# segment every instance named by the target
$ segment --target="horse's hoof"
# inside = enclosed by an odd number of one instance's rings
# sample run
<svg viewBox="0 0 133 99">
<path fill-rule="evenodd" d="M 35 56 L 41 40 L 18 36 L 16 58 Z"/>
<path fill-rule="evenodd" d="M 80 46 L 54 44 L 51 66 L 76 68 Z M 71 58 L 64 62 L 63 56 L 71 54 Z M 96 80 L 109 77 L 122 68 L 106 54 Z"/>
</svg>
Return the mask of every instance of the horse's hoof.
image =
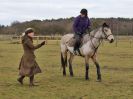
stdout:
<svg viewBox="0 0 133 99">
<path fill-rule="evenodd" d="M 74 76 L 73 73 L 70 73 L 70 76 L 73 77 Z"/>
<path fill-rule="evenodd" d="M 23 81 L 19 79 L 17 79 L 18 82 L 22 85 L 23 85 Z"/>
<path fill-rule="evenodd" d="M 29 84 L 29 87 L 33 87 L 37 85 L 34 84 Z"/>
<path fill-rule="evenodd" d="M 96 82 L 102 82 L 102 80 L 101 79 L 97 79 Z"/>
<path fill-rule="evenodd" d="M 74 77 L 74 75 L 70 75 L 70 77 Z"/>
<path fill-rule="evenodd" d="M 89 78 L 85 78 L 85 80 L 91 80 Z"/>
</svg>

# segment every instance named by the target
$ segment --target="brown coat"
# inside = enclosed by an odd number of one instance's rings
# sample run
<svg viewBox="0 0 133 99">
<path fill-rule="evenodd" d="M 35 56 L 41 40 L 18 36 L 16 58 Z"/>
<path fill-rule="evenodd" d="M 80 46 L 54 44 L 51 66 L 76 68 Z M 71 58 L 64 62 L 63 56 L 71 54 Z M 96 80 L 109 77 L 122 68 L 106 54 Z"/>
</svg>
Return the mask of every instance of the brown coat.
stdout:
<svg viewBox="0 0 133 99">
<path fill-rule="evenodd" d="M 24 53 L 21 59 L 19 67 L 19 74 L 22 76 L 31 76 L 38 73 L 41 73 L 41 70 L 35 59 L 34 51 L 42 46 L 43 45 L 39 44 L 36 46 L 33 45 L 33 43 L 32 38 L 31 38 L 26 35 L 22 38 L 22 43 L 24 51 Z"/>
</svg>

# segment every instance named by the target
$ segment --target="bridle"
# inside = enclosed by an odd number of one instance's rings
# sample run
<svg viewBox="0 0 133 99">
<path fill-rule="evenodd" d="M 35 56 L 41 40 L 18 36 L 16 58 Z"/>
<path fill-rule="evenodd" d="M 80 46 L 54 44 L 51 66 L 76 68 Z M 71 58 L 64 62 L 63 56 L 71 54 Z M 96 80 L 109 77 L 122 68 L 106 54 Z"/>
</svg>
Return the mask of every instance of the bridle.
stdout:
<svg viewBox="0 0 133 99">
<path fill-rule="evenodd" d="M 94 37 L 96 36 L 88 35 L 91 36 L 93 38 L 95 38 L 101 40 L 106 39 L 110 36 L 114 34 L 111 34 L 107 35 L 104 30 L 104 27 L 102 27 L 102 33 L 104 34 L 105 38 L 101 37 L 101 38 Z"/>
<path fill-rule="evenodd" d="M 91 42 L 93 47 L 95 51 L 93 55 L 91 56 L 94 56 L 101 43 L 104 39 L 108 39 L 109 36 L 114 35 L 112 34 L 107 35 L 104 30 L 104 27 L 102 27 L 102 33 L 104 34 L 105 38 L 101 37 L 102 38 L 98 38 L 94 36 L 88 35 L 92 37 Z M 93 44 L 92 39 L 95 38 L 99 40 L 99 45 L 97 47 Z"/>
<path fill-rule="evenodd" d="M 110 36 L 114 34 L 111 34 L 107 35 L 104 30 L 104 27 L 102 27 L 102 31 L 105 37 L 106 38 L 102 38 L 102 39 L 106 39 Z"/>
</svg>

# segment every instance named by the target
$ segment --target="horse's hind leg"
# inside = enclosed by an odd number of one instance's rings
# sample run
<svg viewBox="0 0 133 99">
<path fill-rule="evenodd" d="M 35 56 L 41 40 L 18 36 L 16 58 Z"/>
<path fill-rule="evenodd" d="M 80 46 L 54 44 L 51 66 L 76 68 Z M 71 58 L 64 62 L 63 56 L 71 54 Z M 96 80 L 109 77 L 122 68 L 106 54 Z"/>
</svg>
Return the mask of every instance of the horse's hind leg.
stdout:
<svg viewBox="0 0 133 99">
<path fill-rule="evenodd" d="M 96 66 L 97 70 L 97 80 L 100 81 L 101 81 L 101 77 L 100 66 L 97 60 L 96 56 L 95 54 L 92 58 L 93 61 Z"/>
<path fill-rule="evenodd" d="M 61 53 L 61 60 L 63 71 L 63 76 L 66 76 L 66 71 L 67 59 L 67 52 L 63 53 Z"/>
<path fill-rule="evenodd" d="M 67 48 L 65 44 L 61 44 L 61 62 L 63 70 L 63 76 L 66 76 L 66 72 L 67 60 Z"/>
<path fill-rule="evenodd" d="M 72 61 L 74 57 L 75 56 L 71 53 L 70 52 L 69 64 L 69 68 L 70 76 L 73 76 L 73 70 L 72 65 Z"/>
</svg>

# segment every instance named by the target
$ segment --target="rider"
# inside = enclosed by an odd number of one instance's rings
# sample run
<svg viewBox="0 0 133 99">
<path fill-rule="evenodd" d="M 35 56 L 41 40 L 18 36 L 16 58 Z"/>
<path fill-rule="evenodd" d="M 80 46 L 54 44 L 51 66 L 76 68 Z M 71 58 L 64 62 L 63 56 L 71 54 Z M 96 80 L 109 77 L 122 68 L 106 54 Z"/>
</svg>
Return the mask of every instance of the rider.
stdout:
<svg viewBox="0 0 133 99">
<path fill-rule="evenodd" d="M 80 15 L 75 18 L 73 26 L 73 29 L 75 33 L 74 38 L 75 36 L 76 42 L 74 46 L 74 52 L 76 55 L 76 51 L 77 49 L 79 53 L 80 52 L 79 49 L 80 44 L 81 42 L 81 38 L 82 38 L 85 33 L 86 35 L 86 30 L 89 30 L 90 28 L 90 19 L 88 17 L 88 13 L 87 9 L 83 9 L 80 11 Z"/>
</svg>

